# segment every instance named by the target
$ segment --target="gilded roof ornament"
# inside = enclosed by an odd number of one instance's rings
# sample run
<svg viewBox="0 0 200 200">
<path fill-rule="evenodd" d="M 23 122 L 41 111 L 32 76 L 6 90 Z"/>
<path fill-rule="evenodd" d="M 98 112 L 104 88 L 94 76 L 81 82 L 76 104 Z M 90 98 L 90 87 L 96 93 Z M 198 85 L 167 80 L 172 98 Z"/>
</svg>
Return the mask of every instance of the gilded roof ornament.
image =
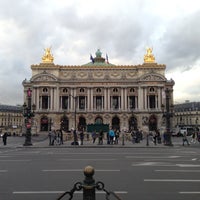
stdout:
<svg viewBox="0 0 200 200">
<path fill-rule="evenodd" d="M 53 63 L 54 58 L 52 54 L 51 53 L 51 48 L 47 48 L 43 50 L 45 51 L 45 52 L 42 58 L 42 62 L 45 63 Z"/>
<path fill-rule="evenodd" d="M 147 52 L 148 53 L 144 55 L 144 62 L 147 63 L 155 63 L 155 58 L 153 54 L 152 55 L 153 48 L 149 48 L 149 46 L 146 50 Z"/>
</svg>

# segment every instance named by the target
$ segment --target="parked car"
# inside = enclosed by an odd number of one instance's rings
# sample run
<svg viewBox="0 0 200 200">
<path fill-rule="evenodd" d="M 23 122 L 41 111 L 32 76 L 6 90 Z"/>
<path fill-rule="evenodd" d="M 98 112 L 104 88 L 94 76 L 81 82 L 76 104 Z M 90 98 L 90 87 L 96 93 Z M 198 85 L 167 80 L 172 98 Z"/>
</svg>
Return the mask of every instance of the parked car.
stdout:
<svg viewBox="0 0 200 200">
<path fill-rule="evenodd" d="M 195 131 L 196 130 L 192 127 L 181 127 L 179 132 L 181 132 L 179 134 L 183 135 L 186 131 L 187 136 L 191 136 Z"/>
</svg>

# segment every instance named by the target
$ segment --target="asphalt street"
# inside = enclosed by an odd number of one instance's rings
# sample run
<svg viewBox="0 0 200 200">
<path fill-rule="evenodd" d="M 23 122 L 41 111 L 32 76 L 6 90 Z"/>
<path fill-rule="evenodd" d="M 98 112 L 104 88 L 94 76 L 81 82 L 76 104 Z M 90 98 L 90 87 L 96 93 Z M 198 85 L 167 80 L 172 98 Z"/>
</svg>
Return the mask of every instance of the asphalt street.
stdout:
<svg viewBox="0 0 200 200">
<path fill-rule="evenodd" d="M 10 142 L 10 146 L 0 146 L 0 200 L 51 200 L 55 199 L 65 191 L 71 190 L 76 182 L 83 181 L 84 177 L 83 171 L 86 166 L 90 165 L 95 168 L 95 173 L 94 177 L 96 181 L 102 181 L 105 185 L 106 190 L 113 191 L 123 200 L 153 200 L 157 199 L 168 200 L 195 200 L 200 199 L 200 145 L 181 146 L 177 141 L 173 147 L 166 147 L 162 145 L 154 147 L 151 143 L 149 148 L 143 143 L 139 145 L 126 143 L 125 146 L 120 145 L 110 148 L 105 145 L 100 147 L 97 145 L 81 147 L 72 147 L 68 145 L 50 147 L 47 145 L 41 146 L 48 143 L 46 140 L 35 142 L 32 147 L 23 147 L 21 138 L 13 139 L 9 138 Z M 105 193 L 101 191 L 96 191 L 96 200 L 105 199 Z M 82 191 L 74 192 L 73 199 L 82 199 Z M 116 199 L 112 197 L 109 199 Z"/>
</svg>

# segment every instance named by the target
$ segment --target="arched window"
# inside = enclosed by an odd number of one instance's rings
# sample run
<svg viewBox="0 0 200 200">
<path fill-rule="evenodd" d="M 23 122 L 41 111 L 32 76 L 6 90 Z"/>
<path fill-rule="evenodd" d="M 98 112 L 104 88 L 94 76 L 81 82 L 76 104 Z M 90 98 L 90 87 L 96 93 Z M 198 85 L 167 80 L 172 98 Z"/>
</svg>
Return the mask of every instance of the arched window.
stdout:
<svg viewBox="0 0 200 200">
<path fill-rule="evenodd" d="M 113 92 L 118 92 L 118 90 L 119 89 L 115 88 L 114 87 Z"/>
<path fill-rule="evenodd" d="M 48 92 L 48 89 L 47 88 L 43 88 L 43 92 L 46 93 Z"/>
<path fill-rule="evenodd" d="M 131 93 L 134 93 L 135 91 L 134 87 L 133 89 L 132 87 L 130 90 Z"/>
<path fill-rule="evenodd" d="M 67 93 L 68 92 L 67 88 L 64 88 L 63 91 L 63 93 Z"/>
<path fill-rule="evenodd" d="M 103 124 L 103 119 L 101 117 L 97 117 L 95 120 L 95 124 Z"/>
<path fill-rule="evenodd" d="M 154 92 L 156 90 L 152 87 L 150 87 L 149 91 L 152 92 Z"/>
<path fill-rule="evenodd" d="M 84 88 L 81 88 L 80 91 L 82 93 L 84 93 Z"/>
<path fill-rule="evenodd" d="M 101 89 L 99 88 L 97 88 L 96 91 L 97 93 L 101 93 Z"/>
</svg>

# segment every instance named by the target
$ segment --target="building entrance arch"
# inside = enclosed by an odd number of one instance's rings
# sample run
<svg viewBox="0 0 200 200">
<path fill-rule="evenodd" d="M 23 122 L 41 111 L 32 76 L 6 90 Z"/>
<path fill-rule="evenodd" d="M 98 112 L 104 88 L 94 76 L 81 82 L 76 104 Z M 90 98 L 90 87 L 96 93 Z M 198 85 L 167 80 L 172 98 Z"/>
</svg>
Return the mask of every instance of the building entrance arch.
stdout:
<svg viewBox="0 0 200 200">
<path fill-rule="evenodd" d="M 81 117 L 83 116 L 79 117 L 78 131 L 79 130 L 86 130 L 86 121 L 85 117 Z"/>
<path fill-rule="evenodd" d="M 40 121 L 40 130 L 43 131 L 48 131 L 49 129 L 49 121 L 47 116 L 43 116 Z"/>
<path fill-rule="evenodd" d="M 157 117 L 155 115 L 151 115 L 149 118 L 149 131 L 156 131 L 157 129 Z"/>
<path fill-rule="evenodd" d="M 129 118 L 129 131 L 137 130 L 138 129 L 137 124 L 137 118 L 133 116 Z"/>
<path fill-rule="evenodd" d="M 120 120 L 118 116 L 114 116 L 112 119 L 112 129 L 116 130 L 120 130 Z"/>
<path fill-rule="evenodd" d="M 62 130 L 66 132 L 69 130 L 69 121 L 67 116 L 65 114 L 61 119 L 60 123 L 60 127 L 61 129 Z"/>
</svg>

